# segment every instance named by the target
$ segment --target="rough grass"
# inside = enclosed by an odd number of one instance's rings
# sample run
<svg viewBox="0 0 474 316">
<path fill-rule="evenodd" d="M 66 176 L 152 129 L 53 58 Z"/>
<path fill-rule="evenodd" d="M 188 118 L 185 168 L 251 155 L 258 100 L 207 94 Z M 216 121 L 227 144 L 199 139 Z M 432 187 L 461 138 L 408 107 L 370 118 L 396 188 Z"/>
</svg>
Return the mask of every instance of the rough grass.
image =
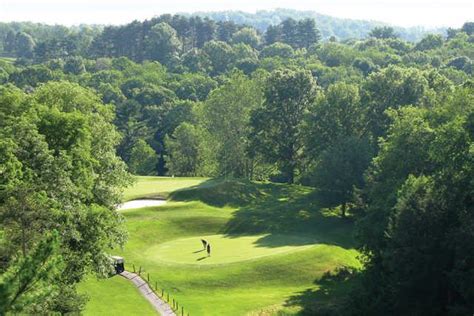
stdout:
<svg viewBox="0 0 474 316">
<path fill-rule="evenodd" d="M 132 283 L 119 276 L 115 276 L 111 278 L 103 280 L 98 280 L 91 277 L 81 284 L 79 288 L 79 293 L 84 293 L 90 298 L 83 313 L 85 315 L 156 315 L 155 311 L 149 302 L 142 296 Z"/>
<path fill-rule="evenodd" d="M 307 187 L 233 180 L 229 181 L 218 180 L 140 177 L 135 185 L 126 194 L 127 198 L 158 195 L 168 196 L 169 203 L 164 206 L 123 211 L 130 237 L 125 249 L 114 253 L 125 257 L 127 268 L 139 267 L 182 304 L 191 315 L 255 315 L 292 314 L 314 310 L 312 305 L 331 307 L 349 286 L 326 282 L 323 277 L 340 266 L 360 267 L 352 238 L 352 222 L 320 208 L 311 189 Z M 210 238 L 215 251 L 210 258 L 195 262 L 202 256 L 194 252 L 200 250 L 200 237 Z M 122 299 L 108 304 L 124 304 Z M 233 248 L 241 248 L 234 253 Z"/>
</svg>

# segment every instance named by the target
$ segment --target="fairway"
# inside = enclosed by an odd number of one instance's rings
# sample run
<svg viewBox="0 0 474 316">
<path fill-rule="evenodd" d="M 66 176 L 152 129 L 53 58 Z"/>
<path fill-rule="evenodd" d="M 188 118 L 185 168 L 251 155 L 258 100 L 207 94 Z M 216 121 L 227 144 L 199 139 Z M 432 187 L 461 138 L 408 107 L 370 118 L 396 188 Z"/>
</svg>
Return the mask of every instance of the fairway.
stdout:
<svg viewBox="0 0 474 316">
<path fill-rule="evenodd" d="M 208 256 L 206 251 L 202 248 L 201 238 L 196 237 L 179 239 L 164 243 L 148 249 L 145 254 L 149 259 L 172 263 L 187 264 L 222 264 L 255 259 L 267 256 L 276 255 L 306 249 L 315 246 L 316 242 L 314 239 L 300 236 L 284 235 L 270 235 L 243 236 L 233 236 L 219 235 L 203 236 L 202 238 L 209 242 L 211 246 L 211 256 Z"/>
<path fill-rule="evenodd" d="M 150 197 L 159 198 L 165 198 L 173 191 L 198 185 L 208 179 L 206 178 L 184 178 L 162 177 L 138 176 L 140 177 L 136 177 L 136 181 L 130 189 L 125 192 L 124 199 L 127 200 L 132 200 L 138 198 Z"/>
<path fill-rule="evenodd" d="M 340 218 L 336 213 L 320 208 L 314 198 L 313 189 L 303 186 L 233 180 L 193 178 L 137 177 L 136 183 L 127 190 L 124 200 L 162 196 L 167 196 L 167 204 L 119 211 L 124 217 L 129 236 L 128 241 L 123 250 L 113 249 L 111 254 L 125 257 L 125 266 L 127 270 L 139 269 L 174 299 L 191 315 L 293 315 L 299 313 L 308 301 L 304 293 L 315 293 L 310 302 L 321 306 L 337 304 L 337 295 L 327 296 L 327 292 L 342 294 L 347 291 L 346 287 L 329 288 L 321 279 L 326 273 L 343 266 L 361 268 L 353 242 L 353 222 Z M 104 301 L 115 310 L 120 310 L 120 306 L 137 301 L 137 293 L 130 292 L 124 297 L 105 295 L 97 291 L 97 283 L 89 281 L 83 285 L 84 291 L 94 296 L 87 308 L 88 313 L 104 314 L 97 302 Z M 211 257 L 203 249 L 201 237 L 211 243 Z M 118 284 L 107 282 L 101 288 L 106 291 L 108 286 L 116 288 Z"/>
</svg>

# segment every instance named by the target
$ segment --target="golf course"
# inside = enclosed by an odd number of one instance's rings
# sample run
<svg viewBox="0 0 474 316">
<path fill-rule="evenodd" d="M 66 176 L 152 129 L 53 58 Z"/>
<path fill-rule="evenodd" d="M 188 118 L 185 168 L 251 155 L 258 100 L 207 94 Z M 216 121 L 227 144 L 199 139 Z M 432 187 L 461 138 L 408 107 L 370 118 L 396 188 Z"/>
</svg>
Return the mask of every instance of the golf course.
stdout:
<svg viewBox="0 0 474 316">
<path fill-rule="evenodd" d="M 137 177 L 135 183 L 125 192 L 124 201 L 145 198 L 160 198 L 168 200 L 165 205 L 121 210 L 129 235 L 128 241 L 123 250 L 112 249 L 110 254 L 124 257 L 126 270 L 140 267 L 152 280 L 179 302 L 190 315 L 295 315 L 303 312 L 309 307 L 304 304 L 317 304 L 322 308 L 336 304 L 338 296 L 346 291 L 344 284 L 328 284 L 323 278 L 342 267 L 359 268 L 358 253 L 354 248 L 352 220 L 341 218 L 336 210 L 320 208 L 314 190 L 305 186 L 253 182 L 241 180 L 220 180 L 201 178 Z M 91 277 L 81 284 L 80 291 L 87 294 L 90 299 L 85 311 L 86 315 L 110 314 L 133 315 L 153 315 L 155 312 L 134 286 L 120 277 L 116 276 L 106 280 L 97 280 Z M 207 240 L 211 248 L 210 256 L 203 247 L 201 239 Z"/>
</svg>

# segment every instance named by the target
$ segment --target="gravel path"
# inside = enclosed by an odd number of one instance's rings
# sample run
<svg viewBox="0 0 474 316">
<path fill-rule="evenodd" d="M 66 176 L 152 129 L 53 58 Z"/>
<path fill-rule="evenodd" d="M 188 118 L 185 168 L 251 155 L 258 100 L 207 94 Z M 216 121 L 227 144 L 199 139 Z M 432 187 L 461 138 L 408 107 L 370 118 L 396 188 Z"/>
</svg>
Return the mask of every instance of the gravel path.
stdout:
<svg viewBox="0 0 474 316">
<path fill-rule="evenodd" d="M 120 275 L 125 278 L 132 282 L 137 287 L 140 292 L 152 305 L 159 313 L 160 315 L 165 316 L 176 316 L 175 312 L 171 308 L 166 302 L 161 299 L 152 291 L 147 283 L 139 276 L 137 274 L 125 271 L 120 274 Z"/>
</svg>

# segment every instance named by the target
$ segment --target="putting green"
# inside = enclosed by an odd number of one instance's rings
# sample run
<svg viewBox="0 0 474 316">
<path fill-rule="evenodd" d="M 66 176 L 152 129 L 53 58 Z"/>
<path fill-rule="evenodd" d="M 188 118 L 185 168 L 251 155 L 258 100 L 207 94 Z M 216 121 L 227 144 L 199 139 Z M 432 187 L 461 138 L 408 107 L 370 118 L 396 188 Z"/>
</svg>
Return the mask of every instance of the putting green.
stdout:
<svg viewBox="0 0 474 316">
<path fill-rule="evenodd" d="M 217 235 L 177 239 L 148 248 L 145 252 L 145 256 L 152 260 L 177 264 L 223 264 L 248 260 L 274 255 L 307 249 L 312 247 L 317 244 L 316 240 L 305 236 L 291 235 L 281 235 L 268 234 L 264 235 L 239 236 Z M 207 240 L 211 246 L 211 256 L 208 256 L 201 243 L 201 238 Z"/>
</svg>

